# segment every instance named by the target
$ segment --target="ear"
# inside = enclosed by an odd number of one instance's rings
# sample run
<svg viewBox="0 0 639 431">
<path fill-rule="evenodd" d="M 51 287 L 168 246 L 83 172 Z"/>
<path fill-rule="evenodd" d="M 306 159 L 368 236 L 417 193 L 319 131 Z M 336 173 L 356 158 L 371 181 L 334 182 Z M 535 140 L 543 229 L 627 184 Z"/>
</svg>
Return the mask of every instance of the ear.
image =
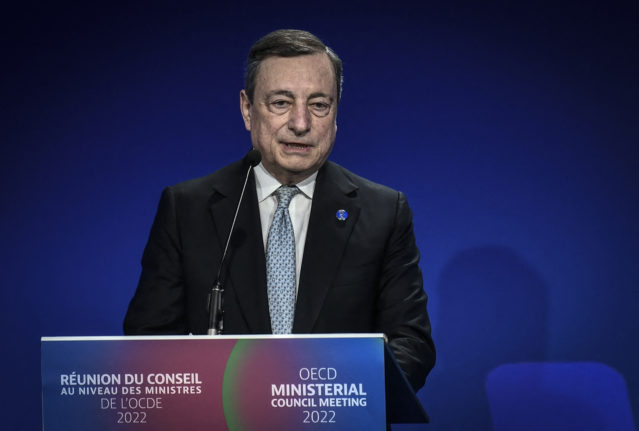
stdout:
<svg viewBox="0 0 639 431">
<path fill-rule="evenodd" d="M 241 90 L 240 95 L 240 106 L 242 115 L 245 125 L 246 130 L 251 131 L 251 109 L 252 105 L 245 91 L 246 90 Z"/>
</svg>

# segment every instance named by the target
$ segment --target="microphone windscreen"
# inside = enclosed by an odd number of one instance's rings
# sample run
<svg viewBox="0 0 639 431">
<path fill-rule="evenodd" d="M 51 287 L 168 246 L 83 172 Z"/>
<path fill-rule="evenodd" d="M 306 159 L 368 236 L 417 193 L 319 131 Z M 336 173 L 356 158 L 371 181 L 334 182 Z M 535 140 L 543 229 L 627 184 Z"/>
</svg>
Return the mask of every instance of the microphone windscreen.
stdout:
<svg viewBox="0 0 639 431">
<path fill-rule="evenodd" d="M 254 167 L 260 163 L 262 156 L 261 158 L 261 154 L 258 149 L 252 148 L 247 154 L 245 157 L 245 161 L 250 165 Z"/>
</svg>

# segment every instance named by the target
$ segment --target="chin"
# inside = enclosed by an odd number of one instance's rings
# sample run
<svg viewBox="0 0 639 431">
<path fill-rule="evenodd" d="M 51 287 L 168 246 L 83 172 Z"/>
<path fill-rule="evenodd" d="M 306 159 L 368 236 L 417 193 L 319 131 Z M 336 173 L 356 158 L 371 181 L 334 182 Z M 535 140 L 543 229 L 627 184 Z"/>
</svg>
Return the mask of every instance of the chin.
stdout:
<svg viewBox="0 0 639 431">
<path fill-rule="evenodd" d="M 297 163 L 293 162 L 292 164 L 289 160 L 289 164 L 285 162 L 280 165 L 289 172 L 298 174 L 312 169 L 314 165 L 313 163 Z"/>
</svg>

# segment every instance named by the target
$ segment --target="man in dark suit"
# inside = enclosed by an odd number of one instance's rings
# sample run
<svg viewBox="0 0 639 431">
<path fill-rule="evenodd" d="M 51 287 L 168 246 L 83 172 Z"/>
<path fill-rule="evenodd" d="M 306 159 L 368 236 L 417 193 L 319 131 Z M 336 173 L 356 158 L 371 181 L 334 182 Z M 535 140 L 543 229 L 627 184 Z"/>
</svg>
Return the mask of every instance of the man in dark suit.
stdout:
<svg viewBox="0 0 639 431">
<path fill-rule="evenodd" d="M 273 332 L 277 320 L 270 283 L 273 270 L 267 271 L 270 239 L 268 234 L 279 200 L 274 194 L 282 187 L 296 187 L 285 218 L 290 219 L 295 245 L 292 325 L 285 333 L 338 333 L 383 332 L 414 389 L 421 388 L 435 360 L 426 303 L 410 209 L 403 194 L 360 177 L 327 160 L 335 141 L 337 109 L 341 91 L 342 65 L 337 55 L 312 34 L 296 30 L 278 30 L 259 40 L 249 52 L 245 88 L 240 95 L 241 111 L 254 148 L 260 150 L 263 160 L 251 173 L 228 251 L 224 270 L 223 329 L 225 334 L 261 334 Z M 203 178 L 191 180 L 164 190 L 142 261 L 143 269 L 138 287 L 124 321 L 125 334 L 204 334 L 208 327 L 207 297 L 215 280 L 248 166 L 241 160 Z"/>
</svg>

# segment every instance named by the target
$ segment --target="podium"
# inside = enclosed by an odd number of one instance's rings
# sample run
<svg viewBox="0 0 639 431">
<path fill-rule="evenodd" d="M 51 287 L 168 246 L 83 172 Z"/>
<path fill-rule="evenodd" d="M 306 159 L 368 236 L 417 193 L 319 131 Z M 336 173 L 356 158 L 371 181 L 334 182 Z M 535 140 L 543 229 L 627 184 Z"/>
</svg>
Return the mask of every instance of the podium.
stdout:
<svg viewBox="0 0 639 431">
<path fill-rule="evenodd" d="M 75 337 L 43 337 L 41 346 L 42 364 L 42 411 L 44 431 L 101 430 L 301 430 L 308 429 L 351 430 L 355 429 L 386 430 L 386 423 L 428 422 L 428 418 L 381 334 L 329 334 L 325 335 L 179 336 Z"/>
</svg>

